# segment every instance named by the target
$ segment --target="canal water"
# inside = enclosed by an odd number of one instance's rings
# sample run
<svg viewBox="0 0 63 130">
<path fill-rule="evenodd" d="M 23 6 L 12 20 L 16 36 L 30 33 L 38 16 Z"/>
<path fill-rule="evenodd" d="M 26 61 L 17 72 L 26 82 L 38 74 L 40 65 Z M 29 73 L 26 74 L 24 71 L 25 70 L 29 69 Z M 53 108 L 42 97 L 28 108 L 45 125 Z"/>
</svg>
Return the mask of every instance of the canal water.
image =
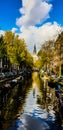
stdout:
<svg viewBox="0 0 63 130">
<path fill-rule="evenodd" d="M 56 96 L 55 95 L 55 91 L 54 89 L 49 87 L 47 83 L 48 82 L 45 82 L 39 78 L 39 74 L 36 72 L 34 72 L 31 79 L 26 79 L 28 80 L 23 82 L 25 83 L 21 84 L 21 83 L 17 85 L 12 89 L 7 98 L 4 104 L 2 105 L 1 106 L 0 114 L 1 116 L 0 130 L 54 130 L 63 130 L 62 123 L 61 115 L 60 114 L 58 108 L 58 101 Z"/>
</svg>

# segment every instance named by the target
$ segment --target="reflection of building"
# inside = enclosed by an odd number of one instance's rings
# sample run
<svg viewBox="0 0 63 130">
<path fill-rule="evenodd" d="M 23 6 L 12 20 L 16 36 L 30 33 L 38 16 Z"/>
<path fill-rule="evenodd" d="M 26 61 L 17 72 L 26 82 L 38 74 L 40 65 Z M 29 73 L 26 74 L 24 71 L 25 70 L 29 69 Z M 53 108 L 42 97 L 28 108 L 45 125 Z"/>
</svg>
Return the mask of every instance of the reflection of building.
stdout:
<svg viewBox="0 0 63 130">
<path fill-rule="evenodd" d="M 35 80 L 32 85 L 33 91 L 33 96 L 35 99 L 35 97 L 36 85 L 37 87 Z"/>
</svg>

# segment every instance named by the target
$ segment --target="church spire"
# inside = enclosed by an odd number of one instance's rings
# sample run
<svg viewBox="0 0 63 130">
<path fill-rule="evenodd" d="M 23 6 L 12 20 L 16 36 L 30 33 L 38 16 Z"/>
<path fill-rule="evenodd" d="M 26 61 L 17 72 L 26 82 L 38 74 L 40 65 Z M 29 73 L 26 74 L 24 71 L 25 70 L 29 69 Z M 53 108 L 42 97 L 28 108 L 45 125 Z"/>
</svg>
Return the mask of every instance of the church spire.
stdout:
<svg viewBox="0 0 63 130">
<path fill-rule="evenodd" d="M 36 54 L 36 45 L 34 44 L 33 54 Z"/>
</svg>

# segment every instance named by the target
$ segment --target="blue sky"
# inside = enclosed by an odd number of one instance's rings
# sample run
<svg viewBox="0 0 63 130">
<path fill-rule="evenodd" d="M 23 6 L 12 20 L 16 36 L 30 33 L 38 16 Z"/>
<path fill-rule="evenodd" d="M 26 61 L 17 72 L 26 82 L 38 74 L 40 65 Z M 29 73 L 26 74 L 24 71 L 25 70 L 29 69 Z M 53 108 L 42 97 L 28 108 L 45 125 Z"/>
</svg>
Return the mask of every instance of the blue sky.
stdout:
<svg viewBox="0 0 63 130">
<path fill-rule="evenodd" d="M 16 18 L 20 16 L 19 9 L 22 5 L 21 2 L 21 0 L 1 0 L 0 3 L 0 29 L 6 30 L 10 30 L 13 28 L 11 27 L 16 27 Z"/>
<path fill-rule="evenodd" d="M 50 20 L 48 21 L 57 21 L 58 23 L 59 24 L 63 26 L 63 14 L 62 16 L 63 12 L 63 0 L 53 0 L 52 2 L 53 8 L 50 14 Z"/>
<path fill-rule="evenodd" d="M 32 50 L 34 44 L 36 44 L 38 50 L 39 47 L 40 48 L 41 43 L 46 42 L 44 41 L 51 39 L 49 40 L 54 39 L 54 37 L 58 35 L 58 33 L 60 33 L 63 28 L 63 0 L 21 0 L 23 1 L 19 0 L 1 0 L 0 3 L 0 35 L 2 30 L 3 31 L 11 30 L 15 32 L 15 30 L 18 34 L 19 33 L 20 38 L 24 38 L 26 42 L 29 47 L 30 50 Z"/>
</svg>

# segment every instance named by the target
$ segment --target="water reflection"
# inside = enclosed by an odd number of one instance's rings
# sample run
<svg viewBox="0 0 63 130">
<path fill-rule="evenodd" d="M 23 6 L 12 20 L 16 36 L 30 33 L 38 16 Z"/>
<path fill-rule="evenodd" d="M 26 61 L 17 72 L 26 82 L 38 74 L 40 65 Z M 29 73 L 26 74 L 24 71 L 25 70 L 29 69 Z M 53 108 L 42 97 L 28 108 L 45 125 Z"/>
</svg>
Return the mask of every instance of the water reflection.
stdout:
<svg viewBox="0 0 63 130">
<path fill-rule="evenodd" d="M 55 94 L 54 89 L 50 88 L 46 82 L 44 88 L 44 81 L 39 79 L 38 73 L 36 73 L 36 72 L 32 74 L 32 78 L 24 83 L 23 85 L 21 84 L 19 84 L 13 88 L 7 100 L 7 103 L 2 107 L 1 112 L 2 119 L 0 120 L 3 122 L 1 122 L 3 129 L 4 130 L 36 130 L 51 130 L 55 129 L 56 130 L 60 130 L 61 128 L 61 119 L 58 112 L 57 101 Z"/>
</svg>

